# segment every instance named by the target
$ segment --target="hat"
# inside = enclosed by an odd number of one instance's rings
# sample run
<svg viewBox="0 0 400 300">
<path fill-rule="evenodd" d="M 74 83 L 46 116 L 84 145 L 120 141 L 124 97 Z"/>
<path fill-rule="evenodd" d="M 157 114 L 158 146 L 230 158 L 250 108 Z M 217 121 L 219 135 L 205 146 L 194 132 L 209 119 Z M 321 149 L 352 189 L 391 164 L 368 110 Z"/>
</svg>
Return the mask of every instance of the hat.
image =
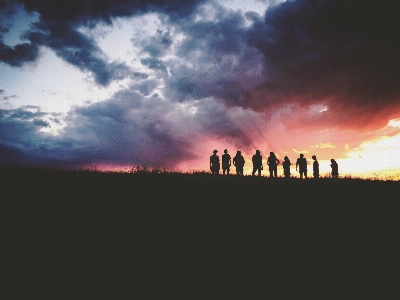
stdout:
<svg viewBox="0 0 400 300">
<path fill-rule="evenodd" d="M 213 153 L 217 153 L 219 151 L 215 150 L 214 149 Z"/>
</svg>

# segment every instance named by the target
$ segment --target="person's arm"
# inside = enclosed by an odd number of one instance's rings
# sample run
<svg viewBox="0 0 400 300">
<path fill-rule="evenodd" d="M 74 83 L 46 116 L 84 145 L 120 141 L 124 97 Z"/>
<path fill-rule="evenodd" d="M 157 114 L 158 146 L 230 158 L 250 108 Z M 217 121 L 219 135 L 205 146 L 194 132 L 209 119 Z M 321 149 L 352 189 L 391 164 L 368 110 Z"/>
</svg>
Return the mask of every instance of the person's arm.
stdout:
<svg viewBox="0 0 400 300">
<path fill-rule="evenodd" d="M 277 164 L 278 166 L 280 162 L 278 159 L 277 160 L 276 158 Z"/>
</svg>

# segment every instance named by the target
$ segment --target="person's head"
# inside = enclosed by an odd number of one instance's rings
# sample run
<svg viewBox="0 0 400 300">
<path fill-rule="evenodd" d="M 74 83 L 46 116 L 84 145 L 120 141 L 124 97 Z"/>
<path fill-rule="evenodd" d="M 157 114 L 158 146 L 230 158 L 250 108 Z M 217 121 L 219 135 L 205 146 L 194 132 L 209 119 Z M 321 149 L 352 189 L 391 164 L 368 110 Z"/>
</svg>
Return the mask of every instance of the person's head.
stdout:
<svg viewBox="0 0 400 300">
<path fill-rule="evenodd" d="M 313 160 L 316 160 L 316 156 L 314 154 L 312 157 Z"/>
<path fill-rule="evenodd" d="M 300 154 L 300 158 L 303 158 L 305 156 L 302 154 Z"/>
<path fill-rule="evenodd" d="M 274 152 L 270 152 L 270 156 L 273 157 L 275 156 Z"/>
<path fill-rule="evenodd" d="M 256 154 L 260 154 L 260 150 L 256 150 Z"/>
<path fill-rule="evenodd" d="M 284 159 L 285 161 L 289 160 L 287 156 L 285 156 Z"/>
<path fill-rule="evenodd" d="M 219 151 L 216 150 L 214 150 L 213 153 L 215 154 Z"/>
<path fill-rule="evenodd" d="M 241 155 L 241 151 L 238 150 L 237 153 L 237 155 Z"/>
<path fill-rule="evenodd" d="M 330 160 L 332 164 L 333 163 L 336 161 L 333 159 Z"/>
<path fill-rule="evenodd" d="M 226 155 L 228 153 L 227 149 L 225 149 L 224 152 Z"/>
</svg>

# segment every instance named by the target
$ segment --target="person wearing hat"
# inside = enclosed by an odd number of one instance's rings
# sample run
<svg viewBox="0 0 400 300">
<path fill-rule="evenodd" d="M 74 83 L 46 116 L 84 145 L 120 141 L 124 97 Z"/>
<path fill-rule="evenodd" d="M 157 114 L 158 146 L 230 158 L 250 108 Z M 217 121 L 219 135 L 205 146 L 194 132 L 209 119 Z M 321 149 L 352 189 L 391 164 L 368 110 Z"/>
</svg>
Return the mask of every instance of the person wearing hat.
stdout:
<svg viewBox="0 0 400 300">
<path fill-rule="evenodd" d="M 236 168 L 236 174 L 239 175 L 243 176 L 243 169 L 245 162 L 244 158 L 241 154 L 241 151 L 237 151 L 236 155 L 233 159 L 233 161 L 232 161 Z"/>
<path fill-rule="evenodd" d="M 314 159 L 313 166 L 313 177 L 315 178 L 319 178 L 319 162 L 318 162 L 316 157 L 314 154 L 312 157 L 313 161 Z"/>
<path fill-rule="evenodd" d="M 220 165 L 220 161 L 219 157 L 216 153 L 219 151 L 215 150 L 213 151 L 213 155 L 210 156 L 210 169 L 212 174 L 219 174 Z"/>
<path fill-rule="evenodd" d="M 283 160 L 282 165 L 284 172 L 285 179 L 286 178 L 290 178 L 291 173 L 290 172 L 290 167 L 291 163 L 288 157 L 286 155 L 284 158 L 284 162 Z"/>
<path fill-rule="evenodd" d="M 252 176 L 254 176 L 256 172 L 257 171 L 258 171 L 258 175 L 261 176 L 262 166 L 262 157 L 259 150 L 256 150 L 256 151 L 255 155 L 252 156 L 253 168 Z"/>
<path fill-rule="evenodd" d="M 231 163 L 231 157 L 228 153 L 227 148 L 226 150 L 225 148 L 224 153 L 222 156 L 222 164 L 223 174 L 224 176 L 226 171 L 227 175 L 229 175 Z"/>
</svg>

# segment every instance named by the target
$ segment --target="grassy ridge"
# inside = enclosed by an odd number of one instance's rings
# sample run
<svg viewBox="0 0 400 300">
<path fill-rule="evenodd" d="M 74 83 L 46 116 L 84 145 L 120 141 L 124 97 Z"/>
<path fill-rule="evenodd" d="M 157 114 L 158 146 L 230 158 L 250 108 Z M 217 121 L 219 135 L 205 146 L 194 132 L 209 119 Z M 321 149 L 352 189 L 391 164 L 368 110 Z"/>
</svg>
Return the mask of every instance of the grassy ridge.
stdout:
<svg viewBox="0 0 400 300">
<path fill-rule="evenodd" d="M 202 173 L 194 174 L 140 172 L 131 174 L 127 173 L 84 171 L 59 171 L 32 169 L 1 169 L 2 227 L 24 233 L 24 229 L 34 236 L 43 236 L 42 227 L 52 225 L 44 237 L 52 239 L 62 238 L 66 233 L 71 240 L 82 242 L 99 240 L 122 245 L 136 245 L 141 242 L 165 240 L 166 248 L 169 240 L 183 250 L 222 254 L 276 257 L 289 260 L 306 254 L 299 249 L 291 250 L 298 240 L 319 243 L 319 250 L 323 254 L 320 258 L 328 260 L 334 256 L 334 240 L 367 242 L 392 239 L 396 234 L 400 220 L 398 216 L 400 204 L 397 196 L 400 182 L 356 180 L 352 179 L 289 180 L 260 177 L 216 176 Z M 373 249 L 374 253 L 364 252 L 373 245 L 365 244 L 358 258 L 399 253 L 398 249 Z M 345 259 L 355 255 L 354 249 L 342 249 L 339 255 Z M 242 247 L 222 247 L 223 241 L 241 241 Z M 207 241 L 211 242 L 194 248 L 190 241 Z M 321 245 L 320 241 L 326 241 L 326 245 Z M 97 229 L 94 235 L 93 224 Z"/>
<path fill-rule="evenodd" d="M 355 287 L 354 265 L 367 271 L 368 277 L 364 283 L 373 287 L 371 280 L 376 279 L 369 271 L 382 262 L 381 275 L 394 265 L 399 266 L 400 247 L 398 242 L 400 204 L 398 195 L 400 182 L 351 179 L 273 179 L 262 177 L 215 176 L 203 173 L 186 174 L 166 172 L 138 172 L 130 173 L 10 168 L 1 168 L 1 235 L 3 270 L 8 268 L 4 257 L 27 257 L 34 248 L 39 253 L 36 259 L 46 265 L 48 260 L 39 255 L 41 251 L 51 256 L 53 252 L 62 253 L 63 263 L 54 262 L 62 271 L 67 268 L 68 251 L 72 252 L 69 263 L 84 273 L 94 267 L 82 265 L 83 261 L 93 259 L 94 253 L 103 253 L 102 259 L 95 263 L 123 281 L 127 277 L 116 269 L 114 262 L 126 257 L 119 268 L 129 265 L 129 270 L 141 269 L 145 260 L 147 279 L 142 284 L 159 287 L 163 272 L 172 272 L 176 279 L 151 299 L 168 291 L 185 299 L 191 299 L 180 294 L 180 283 L 190 277 L 191 287 L 203 279 L 204 285 L 197 286 L 199 290 L 208 285 L 208 294 L 198 299 L 210 298 L 210 283 L 217 272 L 216 283 L 229 270 L 247 271 L 245 278 L 253 278 L 245 285 L 243 275 L 237 283 L 264 296 L 261 290 L 270 284 L 273 292 L 291 290 L 296 284 L 288 279 L 294 271 L 303 293 L 308 280 L 324 281 L 332 283 L 335 297 L 343 298 L 337 290 L 347 285 L 341 279 L 340 271 L 352 273 L 350 289 Z M 226 288 L 224 298 L 220 295 L 215 299 L 246 297 L 237 291 L 228 297 Z M 234 284 L 235 280 L 224 277 L 224 284 Z M 138 289 L 148 296 L 150 292 L 141 285 Z M 261 281 L 264 275 L 275 279 Z M 10 270 L 18 268 L 15 264 L 9 265 Z M 386 280 L 381 287 L 390 288 Z M 79 265 L 73 257 L 80 257 Z M 80 284 L 80 291 L 86 290 Z M 173 291 L 168 286 L 177 287 Z M 334 270 L 325 273 L 321 270 Z"/>
</svg>

